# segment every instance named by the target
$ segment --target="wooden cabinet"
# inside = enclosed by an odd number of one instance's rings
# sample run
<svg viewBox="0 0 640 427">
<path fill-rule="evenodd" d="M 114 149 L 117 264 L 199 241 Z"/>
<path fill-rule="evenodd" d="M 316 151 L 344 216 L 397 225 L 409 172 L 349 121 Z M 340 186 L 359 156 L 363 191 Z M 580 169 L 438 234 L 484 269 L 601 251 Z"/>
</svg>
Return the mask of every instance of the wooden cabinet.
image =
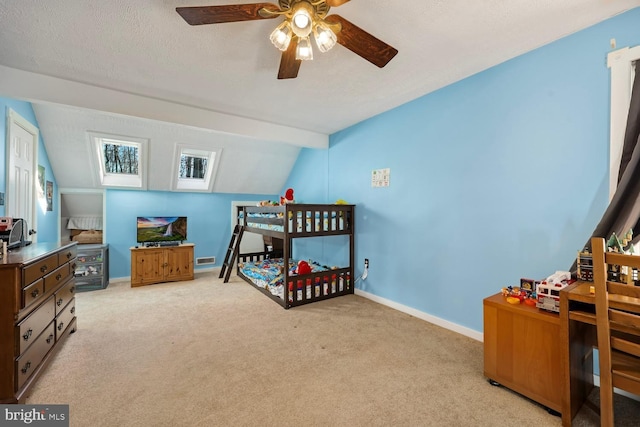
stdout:
<svg viewBox="0 0 640 427">
<path fill-rule="evenodd" d="M 563 366 L 561 358 L 560 321 L 558 314 L 544 311 L 537 308 L 521 304 L 517 305 L 509 304 L 502 295 L 499 293 L 483 300 L 484 326 L 484 375 L 490 380 L 498 383 L 537 402 L 558 413 L 561 413 L 564 384 Z"/>
<path fill-rule="evenodd" d="M 28 391 L 45 369 L 48 363 L 58 351 L 68 335 L 76 330 L 75 299 L 75 282 L 74 277 L 76 254 L 76 242 L 62 246 L 55 244 L 37 244 L 10 251 L 5 258 L 0 260 L 0 404 L 23 403 Z"/>
<path fill-rule="evenodd" d="M 183 244 L 178 246 L 164 247 L 153 247 L 131 248 L 131 286 L 134 287 L 164 282 L 175 281 L 193 280 L 194 276 L 194 244 Z"/>
</svg>

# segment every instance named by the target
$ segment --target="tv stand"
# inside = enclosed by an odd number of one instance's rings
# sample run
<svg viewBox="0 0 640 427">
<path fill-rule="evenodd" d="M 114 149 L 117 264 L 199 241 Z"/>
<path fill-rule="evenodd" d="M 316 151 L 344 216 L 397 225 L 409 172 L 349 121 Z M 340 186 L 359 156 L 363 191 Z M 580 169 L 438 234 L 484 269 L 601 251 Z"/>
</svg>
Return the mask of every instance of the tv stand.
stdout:
<svg viewBox="0 0 640 427">
<path fill-rule="evenodd" d="M 165 282 L 194 280 L 194 244 L 181 244 L 183 245 L 147 247 L 136 247 L 130 248 L 131 254 L 131 287 L 148 285 Z"/>
</svg>

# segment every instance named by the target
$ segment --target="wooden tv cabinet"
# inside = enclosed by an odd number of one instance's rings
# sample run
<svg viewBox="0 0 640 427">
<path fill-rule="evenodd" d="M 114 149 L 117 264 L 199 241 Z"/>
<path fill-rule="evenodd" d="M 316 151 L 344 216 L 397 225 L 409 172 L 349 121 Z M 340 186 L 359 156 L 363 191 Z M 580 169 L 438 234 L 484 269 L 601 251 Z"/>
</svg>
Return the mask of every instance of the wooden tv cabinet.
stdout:
<svg viewBox="0 0 640 427">
<path fill-rule="evenodd" d="M 537 308 L 523 304 L 516 305 L 508 303 L 501 293 L 483 299 L 484 327 L 484 374 L 492 384 L 498 383 L 545 406 L 549 411 L 557 415 L 561 412 L 564 383 L 563 369 L 560 351 L 560 319 L 558 314 L 544 311 Z"/>
<path fill-rule="evenodd" d="M 130 248 L 131 252 L 131 287 L 149 285 L 164 282 L 194 280 L 194 244 L 182 244 L 178 246 L 142 247 Z"/>
</svg>

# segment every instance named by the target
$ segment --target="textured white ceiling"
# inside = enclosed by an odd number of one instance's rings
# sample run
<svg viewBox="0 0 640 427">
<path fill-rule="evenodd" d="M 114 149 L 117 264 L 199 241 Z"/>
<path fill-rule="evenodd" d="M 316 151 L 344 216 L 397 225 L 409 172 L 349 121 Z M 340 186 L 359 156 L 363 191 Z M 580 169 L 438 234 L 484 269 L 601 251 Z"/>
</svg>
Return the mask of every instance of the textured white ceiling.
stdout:
<svg viewBox="0 0 640 427">
<path fill-rule="evenodd" d="M 303 63 L 297 79 L 276 80 L 281 53 L 271 45 L 268 36 L 279 20 L 269 20 L 197 26 L 189 26 L 175 11 L 175 7 L 244 3 L 231 0 L 0 0 L 0 94 L 45 103 L 35 109 L 60 186 L 71 186 L 65 169 L 69 166 L 55 152 L 73 141 L 79 145 L 84 125 L 95 131 L 110 132 L 109 126 L 131 125 L 141 138 L 162 128 L 162 133 L 180 135 L 187 129 L 183 125 L 170 132 L 156 121 L 189 125 L 193 139 L 205 144 L 228 136 L 242 151 L 264 146 L 253 153 L 263 156 L 272 147 L 285 151 L 284 145 L 326 147 L 326 135 L 407 102 L 432 91 L 639 5 L 640 0 L 404 0 L 355 0 L 331 10 L 400 50 L 398 55 L 381 70 L 339 45 L 328 53 L 315 52 L 314 61 Z M 270 185 L 240 185 L 236 178 L 256 166 L 251 159 L 228 165 L 226 149 L 215 191 L 232 192 L 279 192 L 278 179 Z M 91 113 L 71 112 L 55 104 L 66 104 L 97 110 Z M 273 166 L 286 176 L 293 160 L 287 158 Z M 133 117 L 126 119 L 100 118 L 100 110 Z M 164 189 L 167 181 L 160 179 L 159 189 Z M 282 156 L 297 155 L 297 149 Z M 82 120 L 64 119 L 80 115 Z"/>
</svg>

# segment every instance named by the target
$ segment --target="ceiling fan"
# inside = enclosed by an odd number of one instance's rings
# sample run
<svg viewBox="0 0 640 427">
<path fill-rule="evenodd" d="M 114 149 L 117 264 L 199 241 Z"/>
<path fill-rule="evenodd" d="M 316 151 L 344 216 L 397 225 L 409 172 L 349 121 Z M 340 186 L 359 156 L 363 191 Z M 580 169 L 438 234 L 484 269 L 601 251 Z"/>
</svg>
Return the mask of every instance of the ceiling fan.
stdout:
<svg viewBox="0 0 640 427">
<path fill-rule="evenodd" d="M 261 3 L 192 7 L 177 7 L 176 11 L 189 25 L 199 25 L 278 18 L 284 16 L 285 20 L 273 31 L 270 37 L 273 44 L 283 52 L 278 73 L 278 79 L 296 78 L 302 61 L 314 58 L 310 41 L 312 33 L 319 51 L 326 52 L 338 43 L 375 65 L 382 68 L 398 53 L 396 49 L 363 30 L 337 14 L 328 15 L 330 8 L 340 6 L 351 0 L 278 0 L 278 5 L 271 3 Z"/>
</svg>

